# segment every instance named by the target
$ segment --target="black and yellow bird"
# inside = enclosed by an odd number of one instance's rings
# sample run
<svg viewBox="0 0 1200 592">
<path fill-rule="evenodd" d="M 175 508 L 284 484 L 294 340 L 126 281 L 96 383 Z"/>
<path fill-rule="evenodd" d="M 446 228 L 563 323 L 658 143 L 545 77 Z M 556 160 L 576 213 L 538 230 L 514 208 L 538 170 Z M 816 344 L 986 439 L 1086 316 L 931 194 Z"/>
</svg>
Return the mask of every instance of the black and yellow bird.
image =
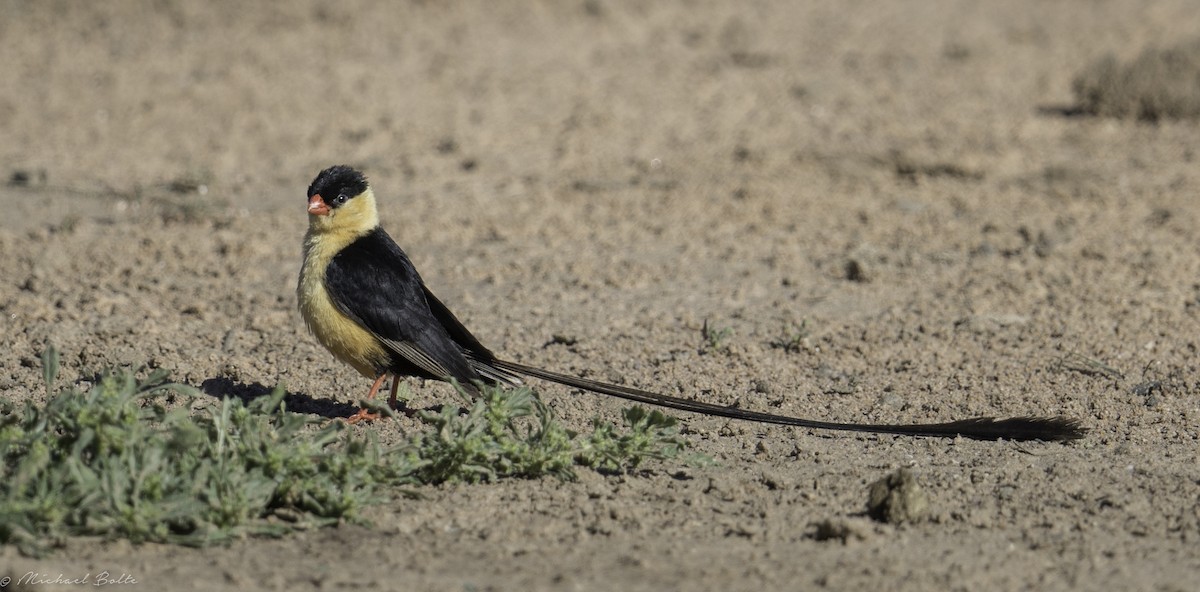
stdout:
<svg viewBox="0 0 1200 592">
<path fill-rule="evenodd" d="M 412 376 L 456 382 L 470 393 L 478 393 L 478 384 L 519 384 L 522 375 L 642 403 L 715 416 L 808 428 L 925 436 L 1028 440 L 1074 440 L 1087 432 L 1076 420 L 1058 417 L 977 418 L 934 424 L 859 424 L 810 420 L 721 406 L 558 373 L 496 358 L 426 286 L 407 255 L 380 226 L 375 196 L 362 172 L 346 166 L 334 166 L 319 173 L 307 190 L 309 225 L 304 241 L 304 260 L 298 284 L 299 308 L 311 332 L 335 357 L 374 381 L 367 398 L 374 399 L 386 378 L 393 377 L 390 401 L 394 408 L 399 377 Z M 350 418 L 355 421 L 375 417 L 364 409 Z"/>
</svg>

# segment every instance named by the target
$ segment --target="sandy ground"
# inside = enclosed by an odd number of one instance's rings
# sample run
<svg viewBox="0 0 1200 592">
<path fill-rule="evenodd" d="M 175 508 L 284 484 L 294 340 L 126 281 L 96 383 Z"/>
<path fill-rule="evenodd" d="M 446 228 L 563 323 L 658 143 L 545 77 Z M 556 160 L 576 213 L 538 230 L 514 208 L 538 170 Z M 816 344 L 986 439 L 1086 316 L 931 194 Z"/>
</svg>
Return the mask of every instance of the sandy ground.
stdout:
<svg viewBox="0 0 1200 592">
<path fill-rule="evenodd" d="M 293 300 L 307 183 L 324 166 L 346 162 L 366 169 L 381 197 L 383 223 L 412 256 L 429 284 L 487 344 L 517 360 L 746 408 L 841 421 L 938 421 L 977 415 L 1062 414 L 1081 418 L 1093 433 L 1075 445 L 992 443 L 821 433 L 682 415 L 690 443 L 719 462 L 714 468 L 667 463 L 633 475 L 437 487 L 373 510 L 374 528 L 344 527 L 205 550 L 81 540 L 43 560 L 0 549 L 0 576 L 128 574 L 144 589 L 373 589 L 458 590 L 594 589 L 1191 590 L 1200 576 L 1198 373 L 1200 131 L 1195 122 L 1142 123 L 1070 116 L 1072 76 L 1108 51 L 1123 58 L 1200 35 L 1194 4 L 1185 0 L 667 3 L 570 2 L 470 3 L 11 2 L 0 2 L 0 204 L 0 348 L 0 393 L 15 400 L 43 396 L 37 357 L 47 341 L 62 349 L 67 380 L 104 366 L 149 363 L 214 394 L 262 391 L 280 382 L 312 412 L 345 413 L 369 385 L 326 355 L 305 332 Z M 928 520 L 901 527 L 865 518 L 866 485 L 899 467 L 910 467 L 930 497 Z M 622 403 L 547 385 L 542 392 L 566 421 L 584 426 L 595 414 L 613 418 Z M 733 330 L 723 351 L 703 350 L 703 321 Z M 847 540 L 814 538 L 818 522 L 844 526 Z M 413 385 L 428 405 L 448 396 L 447 386 Z M 802 327 L 808 336 L 793 350 L 773 346 Z M 404 426 L 376 424 L 385 437 Z"/>
</svg>

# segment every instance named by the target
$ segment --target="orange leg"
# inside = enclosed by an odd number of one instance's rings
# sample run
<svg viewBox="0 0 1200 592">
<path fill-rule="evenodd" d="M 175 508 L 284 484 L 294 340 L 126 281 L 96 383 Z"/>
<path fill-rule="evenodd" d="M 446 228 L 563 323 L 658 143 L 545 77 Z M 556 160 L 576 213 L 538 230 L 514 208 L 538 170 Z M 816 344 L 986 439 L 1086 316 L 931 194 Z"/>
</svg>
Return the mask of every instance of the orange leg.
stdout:
<svg viewBox="0 0 1200 592">
<path fill-rule="evenodd" d="M 397 397 L 398 387 L 400 383 L 400 377 L 393 376 L 389 400 L 389 407 L 394 410 L 398 408 L 398 401 Z"/>
<path fill-rule="evenodd" d="M 365 408 L 361 408 L 358 412 L 348 418 L 346 423 L 354 424 L 363 421 L 372 421 L 380 418 L 379 413 L 370 413 Z M 367 400 L 373 400 L 376 396 L 383 382 L 388 375 L 386 372 L 376 378 L 368 394 Z M 395 396 L 395 389 L 393 386 L 393 400 Z"/>
</svg>

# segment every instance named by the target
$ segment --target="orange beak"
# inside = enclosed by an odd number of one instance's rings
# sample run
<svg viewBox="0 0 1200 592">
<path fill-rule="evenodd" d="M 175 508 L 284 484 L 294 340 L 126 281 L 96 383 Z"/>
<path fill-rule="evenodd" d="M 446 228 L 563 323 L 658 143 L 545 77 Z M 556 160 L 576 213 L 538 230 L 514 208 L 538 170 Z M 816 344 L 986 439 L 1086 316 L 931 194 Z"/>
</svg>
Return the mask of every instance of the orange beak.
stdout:
<svg viewBox="0 0 1200 592">
<path fill-rule="evenodd" d="M 310 215 L 323 216 L 330 214 L 330 208 L 325 202 L 320 194 L 315 194 L 309 198 L 308 206 L 307 210 Z"/>
</svg>

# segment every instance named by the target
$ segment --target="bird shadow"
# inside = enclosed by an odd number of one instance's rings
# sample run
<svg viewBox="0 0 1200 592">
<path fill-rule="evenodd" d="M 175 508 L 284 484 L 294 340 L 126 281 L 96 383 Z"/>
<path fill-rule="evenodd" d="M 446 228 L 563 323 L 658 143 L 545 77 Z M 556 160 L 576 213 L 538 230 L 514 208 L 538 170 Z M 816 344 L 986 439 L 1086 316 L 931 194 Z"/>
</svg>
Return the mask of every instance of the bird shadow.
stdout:
<svg viewBox="0 0 1200 592">
<path fill-rule="evenodd" d="M 315 415 L 329 419 L 347 419 L 360 411 L 359 405 L 325 398 L 315 398 L 307 394 L 289 391 L 285 395 L 283 401 L 288 411 L 295 413 Z M 246 403 L 258 398 L 270 395 L 275 389 L 258 383 L 248 384 L 233 381 L 229 378 L 217 377 L 203 380 L 199 389 L 207 395 L 220 399 L 235 397 Z M 394 411 L 411 417 L 420 412 L 440 413 L 444 406 L 439 404 L 423 408 L 409 408 L 402 405 Z"/>
<path fill-rule="evenodd" d="M 283 400 L 288 411 L 304 414 L 310 414 L 332 419 L 347 418 L 358 412 L 359 406 L 324 398 L 315 398 L 307 394 L 288 391 Z M 258 383 L 248 384 L 233 381 L 228 378 L 218 377 L 204 380 L 200 385 L 200 390 L 207 395 L 220 399 L 235 397 L 246 403 L 258 398 L 270 395 L 275 389 Z"/>
</svg>

